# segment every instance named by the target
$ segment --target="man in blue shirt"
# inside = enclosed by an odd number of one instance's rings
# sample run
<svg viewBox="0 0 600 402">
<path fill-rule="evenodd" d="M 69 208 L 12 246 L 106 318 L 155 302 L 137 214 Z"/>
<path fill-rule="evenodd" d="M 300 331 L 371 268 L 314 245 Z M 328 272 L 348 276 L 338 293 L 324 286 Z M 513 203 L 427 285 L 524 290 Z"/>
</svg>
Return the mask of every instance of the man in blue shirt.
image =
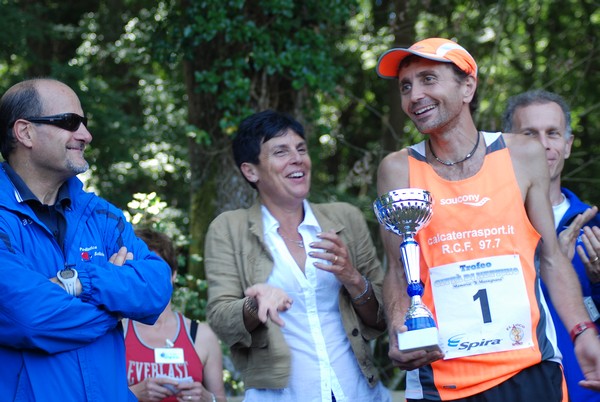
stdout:
<svg viewBox="0 0 600 402">
<path fill-rule="evenodd" d="M 0 99 L 0 151 L 5 161 L 0 166 L 0 322 L 0 393 L 3 401 L 120 401 L 135 400 L 126 383 L 124 343 L 120 319 L 126 317 L 149 324 L 154 322 L 169 301 L 172 292 L 169 266 L 138 238 L 120 210 L 95 194 L 84 191 L 82 182 L 75 176 L 89 169 L 83 153 L 92 139 L 79 99 L 71 87 L 52 79 L 35 79 L 21 82 L 10 88 Z"/>
<path fill-rule="evenodd" d="M 600 217 L 595 209 L 584 203 L 572 192 L 561 186 L 561 176 L 565 160 L 569 157 L 573 140 L 570 110 L 563 98 L 556 94 L 541 90 L 535 90 L 519 94 L 509 99 L 503 118 L 503 131 L 528 135 L 539 140 L 545 146 L 550 176 L 550 189 L 549 194 L 554 213 L 556 229 L 562 251 L 571 259 L 581 284 L 584 301 L 590 315 L 590 320 L 599 323 L 600 289 Z M 579 386 L 578 381 L 585 379 L 575 355 L 573 342 L 569 333 L 560 320 L 544 285 L 544 294 L 557 330 L 558 344 L 563 357 L 564 371 L 571 401 L 600 401 L 600 393 Z"/>
</svg>

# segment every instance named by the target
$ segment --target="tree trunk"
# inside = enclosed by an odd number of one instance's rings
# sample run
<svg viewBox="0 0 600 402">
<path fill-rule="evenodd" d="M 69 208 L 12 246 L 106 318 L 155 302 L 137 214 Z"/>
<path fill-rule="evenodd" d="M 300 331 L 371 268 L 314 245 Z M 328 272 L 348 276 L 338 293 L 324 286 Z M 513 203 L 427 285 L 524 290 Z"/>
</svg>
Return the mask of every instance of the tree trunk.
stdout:
<svg viewBox="0 0 600 402">
<path fill-rule="evenodd" d="M 404 134 L 404 128 L 407 121 L 407 117 L 402 111 L 397 78 L 389 81 L 387 95 L 387 103 L 390 107 L 389 114 L 383 117 L 383 133 L 381 137 L 382 150 L 386 154 L 397 150 L 409 142 Z M 408 11 L 410 6 L 406 0 L 393 0 L 383 4 L 395 18 L 388 21 L 390 25 L 390 29 L 395 38 L 394 47 L 409 47 L 415 40 L 415 19 L 417 13 Z"/>
</svg>

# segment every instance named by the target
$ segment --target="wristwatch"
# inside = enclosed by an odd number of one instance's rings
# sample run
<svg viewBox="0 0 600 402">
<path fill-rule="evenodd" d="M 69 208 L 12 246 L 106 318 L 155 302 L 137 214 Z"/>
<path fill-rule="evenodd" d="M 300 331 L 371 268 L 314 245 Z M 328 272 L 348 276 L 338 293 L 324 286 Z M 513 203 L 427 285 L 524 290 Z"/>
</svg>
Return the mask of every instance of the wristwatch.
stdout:
<svg viewBox="0 0 600 402">
<path fill-rule="evenodd" d="M 76 291 L 77 287 L 76 286 L 78 275 L 78 273 L 76 269 L 70 267 L 66 267 L 63 269 L 58 271 L 56 275 L 58 280 L 62 283 L 68 293 L 73 296 L 77 297 Z"/>
</svg>

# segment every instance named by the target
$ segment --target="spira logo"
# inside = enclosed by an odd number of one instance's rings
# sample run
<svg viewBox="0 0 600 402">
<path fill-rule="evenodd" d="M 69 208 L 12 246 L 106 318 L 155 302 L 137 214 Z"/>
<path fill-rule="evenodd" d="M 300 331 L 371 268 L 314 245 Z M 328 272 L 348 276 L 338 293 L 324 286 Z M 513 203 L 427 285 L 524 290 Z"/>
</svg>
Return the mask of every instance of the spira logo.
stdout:
<svg viewBox="0 0 600 402">
<path fill-rule="evenodd" d="M 491 199 L 488 197 L 484 197 L 480 199 L 480 194 L 466 194 L 468 195 L 463 195 L 452 198 L 445 198 L 440 200 L 440 205 L 451 205 L 462 204 L 471 206 L 480 207 L 487 203 Z"/>
<path fill-rule="evenodd" d="M 500 339 L 483 339 L 476 341 L 469 341 L 469 340 L 462 342 L 463 338 L 466 334 L 458 334 L 448 339 L 448 346 L 452 348 L 456 348 L 459 350 L 466 350 L 468 351 L 472 349 L 477 348 L 500 344 L 502 340 Z"/>
<path fill-rule="evenodd" d="M 457 347 L 460 343 L 461 339 L 466 335 L 464 334 L 458 334 L 448 339 L 448 346 L 451 347 Z"/>
</svg>

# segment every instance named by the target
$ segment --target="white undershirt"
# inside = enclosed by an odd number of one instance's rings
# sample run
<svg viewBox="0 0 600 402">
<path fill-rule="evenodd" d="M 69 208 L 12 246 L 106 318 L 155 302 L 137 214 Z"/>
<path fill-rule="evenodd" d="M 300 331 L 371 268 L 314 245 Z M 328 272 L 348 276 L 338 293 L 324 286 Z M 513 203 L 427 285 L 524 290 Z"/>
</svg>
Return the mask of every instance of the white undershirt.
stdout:
<svg viewBox="0 0 600 402">
<path fill-rule="evenodd" d="M 563 200 L 560 204 L 556 205 L 553 205 L 554 220 L 555 230 L 557 229 L 560 222 L 563 217 L 568 210 L 570 206 L 570 203 L 568 199 L 562 193 L 563 199 Z"/>
<path fill-rule="evenodd" d="M 338 295 L 341 285 L 333 274 L 318 269 L 312 264 L 317 260 L 307 255 L 304 274 L 297 265 L 277 231 L 279 224 L 264 205 L 262 209 L 265 241 L 274 259 L 274 268 L 266 283 L 281 288 L 293 299 L 292 309 L 280 314 L 285 323 L 282 332 L 291 352 L 291 373 L 289 387 L 282 389 L 271 390 L 263 389 L 247 389 L 244 402 L 278 402 L 282 401 L 313 402 L 332 402 L 332 391 L 337 402 L 366 401 L 387 401 L 387 390 L 379 385 L 371 390 L 361 372 L 354 355 L 342 324 L 338 303 Z M 305 217 L 298 229 L 303 238 L 306 252 L 310 251 L 309 243 L 319 240 L 316 236 L 322 230 L 306 200 L 304 204 Z"/>
</svg>

